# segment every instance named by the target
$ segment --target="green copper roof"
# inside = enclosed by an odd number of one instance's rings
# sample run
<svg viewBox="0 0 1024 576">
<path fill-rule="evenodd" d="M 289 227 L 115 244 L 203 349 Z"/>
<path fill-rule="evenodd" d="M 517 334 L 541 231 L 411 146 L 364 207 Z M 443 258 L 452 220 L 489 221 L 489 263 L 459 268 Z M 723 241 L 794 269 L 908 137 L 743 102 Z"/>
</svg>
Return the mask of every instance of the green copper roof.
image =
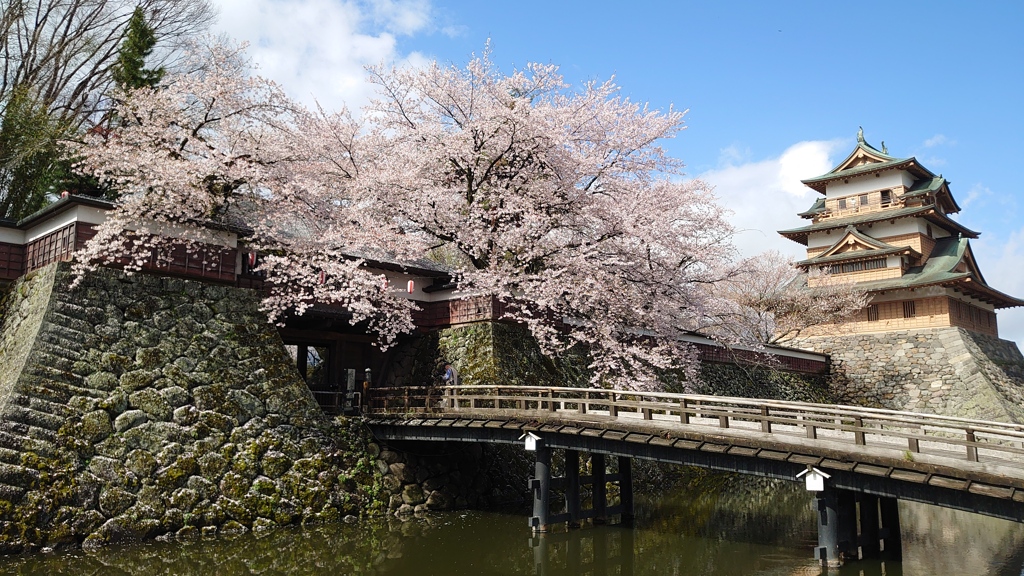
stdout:
<svg viewBox="0 0 1024 576">
<path fill-rule="evenodd" d="M 939 176 L 929 179 L 924 179 L 916 181 L 904 194 L 904 196 L 913 196 L 922 195 L 940 190 L 942 186 L 946 181 L 943 177 Z"/>
<path fill-rule="evenodd" d="M 845 233 L 831 246 L 822 253 L 825 254 L 840 246 L 849 235 L 853 236 L 874 249 L 852 251 L 833 255 L 816 257 L 797 262 L 796 266 L 815 266 L 848 260 L 857 260 L 877 258 L 893 254 L 910 252 L 918 256 L 921 255 L 908 246 L 894 246 L 861 233 L 852 225 L 846 228 Z"/>
<path fill-rule="evenodd" d="M 879 258 L 909 251 L 914 253 L 913 248 L 898 246 L 886 249 L 860 250 L 838 254 L 826 257 L 817 257 L 796 262 L 795 266 L 821 266 L 838 262 L 850 260 L 858 260 Z"/>
<path fill-rule="evenodd" d="M 915 216 L 925 217 L 946 229 L 975 239 L 980 234 L 965 227 L 936 210 L 935 206 L 919 206 L 917 207 L 907 207 L 894 210 L 882 210 L 840 218 L 829 218 L 803 227 L 779 231 L 780 234 L 795 240 L 794 236 L 805 236 L 811 233 L 842 228 L 851 225 L 860 225 Z"/>
<path fill-rule="evenodd" d="M 845 178 L 873 172 L 886 169 L 902 167 L 902 165 L 909 163 L 916 163 L 916 159 L 912 157 L 910 158 L 894 158 L 888 161 L 866 164 L 857 167 L 839 171 L 838 167 L 826 174 L 816 177 L 803 180 L 801 182 L 808 185 L 815 183 L 830 181 L 839 178 Z"/>
<path fill-rule="evenodd" d="M 826 174 L 800 181 L 818 192 L 825 193 L 825 184 L 832 181 L 853 177 L 889 169 L 911 169 L 918 178 L 930 178 L 936 176 L 919 164 L 914 157 L 900 158 L 889 155 L 886 151 L 880 151 L 869 144 L 862 138 L 862 133 L 858 133 L 858 144 L 847 157 Z M 841 169 L 857 156 L 860 151 L 878 161 L 872 163 L 860 165 L 852 168 Z"/>
<path fill-rule="evenodd" d="M 825 212 L 825 198 L 817 198 L 811 208 L 804 212 L 799 213 L 798 215 L 805 218 L 811 218 L 814 216 Z"/>
<path fill-rule="evenodd" d="M 956 272 L 955 268 L 963 259 L 965 254 L 969 249 L 969 241 L 965 238 L 948 237 L 937 240 L 931 254 L 923 266 L 910 268 L 902 277 L 857 283 L 858 288 L 871 292 L 922 287 L 970 280 L 974 288 L 989 295 L 997 308 L 1020 306 L 1024 306 L 1024 301 L 1015 298 L 1000 292 L 988 286 L 981 277 L 970 272 Z"/>
<path fill-rule="evenodd" d="M 945 188 L 946 192 L 943 196 L 948 199 L 953 208 L 952 212 L 960 212 L 960 207 L 956 202 L 948 188 L 948 181 L 940 175 L 936 177 L 922 179 L 915 182 L 903 195 L 904 198 L 924 196 L 931 194 L 937 194 Z"/>
</svg>

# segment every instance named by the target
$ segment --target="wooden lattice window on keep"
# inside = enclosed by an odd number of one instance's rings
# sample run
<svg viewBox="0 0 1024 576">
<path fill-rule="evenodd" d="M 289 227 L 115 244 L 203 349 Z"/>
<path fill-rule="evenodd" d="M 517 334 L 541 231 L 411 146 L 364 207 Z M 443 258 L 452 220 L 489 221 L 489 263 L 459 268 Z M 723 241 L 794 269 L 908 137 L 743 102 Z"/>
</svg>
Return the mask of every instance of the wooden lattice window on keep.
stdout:
<svg viewBox="0 0 1024 576">
<path fill-rule="evenodd" d="M 915 301 L 911 300 L 912 301 L 903 301 L 903 318 L 911 318 L 916 317 L 916 310 Z"/>
<path fill-rule="evenodd" d="M 873 322 L 878 321 L 879 317 L 879 311 L 877 305 L 869 305 L 867 308 L 867 315 L 868 321 Z"/>
</svg>

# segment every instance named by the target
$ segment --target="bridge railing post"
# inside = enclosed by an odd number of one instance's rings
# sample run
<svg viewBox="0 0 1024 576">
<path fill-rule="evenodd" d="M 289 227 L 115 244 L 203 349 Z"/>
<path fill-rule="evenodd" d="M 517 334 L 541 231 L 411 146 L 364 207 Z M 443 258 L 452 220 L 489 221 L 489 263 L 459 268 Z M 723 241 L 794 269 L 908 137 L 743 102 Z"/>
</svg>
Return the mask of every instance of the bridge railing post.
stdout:
<svg viewBox="0 0 1024 576">
<path fill-rule="evenodd" d="M 965 430 L 966 434 L 966 440 L 969 444 L 967 446 L 967 460 L 974 462 L 978 462 L 978 451 L 977 446 L 970 444 L 976 442 L 975 430 L 969 428 Z"/>
<path fill-rule="evenodd" d="M 610 392 L 606 393 L 609 400 L 609 415 L 612 417 L 618 417 L 618 407 L 615 403 L 617 402 L 618 398 L 618 393 Z"/>
<path fill-rule="evenodd" d="M 863 430 L 863 421 L 862 417 L 858 416 L 854 418 L 854 426 L 855 444 L 860 445 L 865 445 L 865 434 Z"/>
<path fill-rule="evenodd" d="M 583 398 L 579 400 L 578 407 L 578 412 L 581 414 L 586 414 L 588 409 L 588 405 L 590 397 L 589 391 L 583 391 Z"/>
<path fill-rule="evenodd" d="M 766 406 L 761 406 L 761 428 L 762 432 L 767 433 L 771 433 L 772 431 L 771 421 L 769 419 L 769 408 Z"/>
<path fill-rule="evenodd" d="M 680 422 L 683 424 L 690 424 L 690 415 L 688 411 L 689 407 L 689 401 L 685 398 L 680 401 Z"/>
</svg>

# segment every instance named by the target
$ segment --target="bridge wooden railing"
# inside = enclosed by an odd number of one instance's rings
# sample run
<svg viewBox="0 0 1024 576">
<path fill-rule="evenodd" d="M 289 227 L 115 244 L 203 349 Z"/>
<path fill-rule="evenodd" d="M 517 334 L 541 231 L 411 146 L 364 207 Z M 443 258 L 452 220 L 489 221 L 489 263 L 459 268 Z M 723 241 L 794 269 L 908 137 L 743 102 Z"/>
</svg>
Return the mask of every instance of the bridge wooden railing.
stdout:
<svg viewBox="0 0 1024 576">
<path fill-rule="evenodd" d="M 584 415 L 663 422 L 675 425 L 744 429 L 781 437 L 841 441 L 858 445 L 900 449 L 912 460 L 914 454 L 956 455 L 974 462 L 995 460 L 1024 468 L 1024 426 L 1014 424 L 918 413 L 850 406 L 698 395 L 574 388 L 519 386 L 430 386 L 372 389 L 368 398 L 369 410 L 374 413 L 499 413 L 506 416 L 530 417 Z"/>
</svg>

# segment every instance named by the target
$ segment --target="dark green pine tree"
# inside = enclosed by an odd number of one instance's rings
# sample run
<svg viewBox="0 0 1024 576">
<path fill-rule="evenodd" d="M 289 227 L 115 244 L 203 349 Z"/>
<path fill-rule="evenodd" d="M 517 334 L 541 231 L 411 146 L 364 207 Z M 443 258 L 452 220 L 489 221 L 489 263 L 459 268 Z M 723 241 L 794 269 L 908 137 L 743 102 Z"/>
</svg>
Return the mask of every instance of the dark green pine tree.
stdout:
<svg viewBox="0 0 1024 576">
<path fill-rule="evenodd" d="M 157 69 L 145 69 L 145 58 L 150 55 L 157 41 L 154 30 L 147 24 L 142 7 L 136 7 L 131 17 L 124 40 L 120 48 L 117 62 L 114 66 L 112 72 L 113 78 L 119 87 L 125 90 L 147 87 L 155 87 L 163 77 L 165 71 L 162 67 Z"/>
<path fill-rule="evenodd" d="M 142 7 L 136 7 L 128 23 L 127 29 L 119 50 L 117 61 L 111 69 L 112 78 L 118 88 L 125 91 L 142 88 L 155 88 L 162 78 L 165 72 L 164 68 L 150 69 L 145 68 L 145 60 L 151 53 L 157 41 L 154 31 L 147 23 Z M 108 186 L 100 183 L 95 177 L 75 172 L 71 167 L 74 158 L 65 158 L 59 163 L 58 170 L 62 176 L 64 188 L 74 194 L 105 198 L 109 200 L 116 200 L 118 196 L 117 192 Z M 110 115 L 100 125 L 119 122 L 116 116 Z"/>
</svg>

